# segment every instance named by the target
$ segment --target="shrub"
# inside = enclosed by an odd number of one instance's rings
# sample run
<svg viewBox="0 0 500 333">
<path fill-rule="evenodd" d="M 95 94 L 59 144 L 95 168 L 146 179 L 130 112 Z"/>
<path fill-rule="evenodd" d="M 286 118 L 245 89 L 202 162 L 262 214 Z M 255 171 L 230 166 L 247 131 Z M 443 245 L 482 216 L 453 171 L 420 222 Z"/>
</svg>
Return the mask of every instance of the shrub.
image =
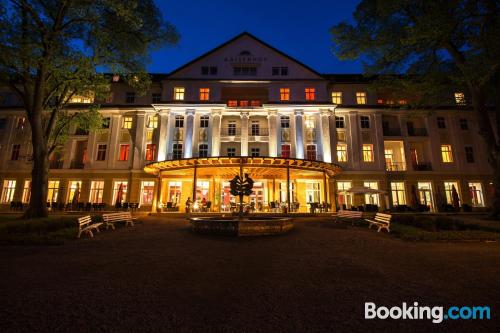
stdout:
<svg viewBox="0 0 500 333">
<path fill-rule="evenodd" d="M 430 218 L 428 217 L 417 217 L 419 218 L 415 218 L 415 222 L 414 226 L 418 228 L 423 229 L 427 231 L 435 231 L 437 230 L 435 222 Z"/>
<path fill-rule="evenodd" d="M 394 222 L 399 224 L 406 225 L 415 225 L 415 216 L 412 214 L 404 214 L 399 215 L 396 215 L 392 218 L 394 218 Z"/>
</svg>

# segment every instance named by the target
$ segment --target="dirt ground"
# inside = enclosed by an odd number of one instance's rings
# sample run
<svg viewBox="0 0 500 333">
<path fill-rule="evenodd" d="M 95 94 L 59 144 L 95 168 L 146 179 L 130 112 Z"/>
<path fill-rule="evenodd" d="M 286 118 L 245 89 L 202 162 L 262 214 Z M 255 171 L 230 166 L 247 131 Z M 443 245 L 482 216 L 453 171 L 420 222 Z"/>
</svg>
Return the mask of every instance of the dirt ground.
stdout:
<svg viewBox="0 0 500 333">
<path fill-rule="evenodd" d="M 136 227 L 101 233 L 94 239 L 83 239 L 60 246 L 0 246 L 0 332 L 106 332 L 171 331 L 192 332 L 357 332 L 390 331 L 401 332 L 444 331 L 455 332 L 500 332 L 500 243 L 416 243 L 406 242 L 363 228 L 334 229 L 297 221 L 295 231 L 283 236 L 242 239 L 191 234 L 186 221 L 148 217 Z M 490 305 L 492 313 L 492 320 L 460 320 L 434 324 L 427 320 L 364 320 L 364 301 L 390 307 L 405 302 L 431 306 Z"/>
</svg>

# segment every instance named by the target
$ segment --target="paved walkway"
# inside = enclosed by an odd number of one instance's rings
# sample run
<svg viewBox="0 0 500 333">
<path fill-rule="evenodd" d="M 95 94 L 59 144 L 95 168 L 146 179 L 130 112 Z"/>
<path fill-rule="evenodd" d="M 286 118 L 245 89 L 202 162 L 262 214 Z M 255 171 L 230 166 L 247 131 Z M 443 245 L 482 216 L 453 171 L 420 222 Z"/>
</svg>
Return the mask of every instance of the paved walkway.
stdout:
<svg viewBox="0 0 500 333">
<path fill-rule="evenodd" d="M 94 239 L 82 239 L 63 246 L 43 247 L 0 246 L 0 332 L 63 331 L 142 331 L 259 332 L 301 331 L 348 332 L 385 330 L 403 332 L 418 332 L 439 328 L 451 332 L 498 331 L 500 314 L 500 245 L 496 243 L 408 243 L 362 228 L 334 229 L 298 222 L 296 230 L 285 236 L 242 239 L 193 235 L 184 220 L 168 220 L 150 217 L 136 227 L 103 233 Z M 493 321 L 452 321 L 438 325 L 425 321 L 377 321 L 363 320 L 365 300 L 388 306 L 417 301 L 424 305 L 492 305 Z"/>
</svg>

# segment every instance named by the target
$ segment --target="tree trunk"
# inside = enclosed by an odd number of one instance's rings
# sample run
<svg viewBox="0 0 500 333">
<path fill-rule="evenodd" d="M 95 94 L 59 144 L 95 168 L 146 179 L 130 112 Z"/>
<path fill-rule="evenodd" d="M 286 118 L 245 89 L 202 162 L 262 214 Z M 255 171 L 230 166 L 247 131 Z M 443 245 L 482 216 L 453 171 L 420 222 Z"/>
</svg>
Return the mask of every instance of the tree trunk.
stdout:
<svg viewBox="0 0 500 333">
<path fill-rule="evenodd" d="M 43 133 L 43 128 L 40 117 L 36 117 L 30 118 L 30 123 L 32 130 L 33 163 L 31 189 L 31 197 L 28 209 L 23 216 L 26 218 L 42 218 L 48 216 L 47 201 L 48 175 L 49 167 L 47 141 L 46 140 Z"/>
</svg>

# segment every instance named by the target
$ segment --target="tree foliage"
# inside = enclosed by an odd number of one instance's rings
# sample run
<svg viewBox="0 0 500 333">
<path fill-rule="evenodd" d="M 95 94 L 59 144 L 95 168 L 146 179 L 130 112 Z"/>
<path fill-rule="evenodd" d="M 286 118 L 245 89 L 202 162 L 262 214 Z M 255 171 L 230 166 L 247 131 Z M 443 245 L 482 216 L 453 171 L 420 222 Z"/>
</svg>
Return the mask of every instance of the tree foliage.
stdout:
<svg viewBox="0 0 500 333">
<path fill-rule="evenodd" d="M 465 90 L 470 103 L 473 107 L 481 135 L 485 141 L 489 156 L 489 161 L 494 169 L 495 209 L 500 213 L 500 143 L 498 135 L 500 126 L 500 0 L 362 0 L 353 14 L 353 23 L 343 22 L 333 27 L 331 31 L 333 37 L 335 54 L 342 59 L 363 58 L 366 74 L 380 74 L 379 87 L 409 98 L 409 101 L 418 107 L 425 105 L 431 106 L 450 105 L 453 91 Z"/>
<path fill-rule="evenodd" d="M 146 67 L 149 60 L 148 54 L 153 49 L 165 44 L 176 44 L 179 35 L 172 25 L 164 21 L 153 0 L 3 0 L 0 6 L 0 80 L 18 94 L 23 103 L 31 127 L 34 167 L 32 174 L 32 198 L 28 216 L 46 216 L 46 209 L 37 206 L 45 206 L 44 193 L 38 193 L 37 187 L 42 187 L 42 192 L 46 192 L 47 164 L 48 156 L 64 139 L 70 126 L 76 124 L 80 126 L 95 126 L 99 118 L 94 106 L 77 115 L 67 110 L 68 103 L 73 96 L 92 96 L 102 99 L 109 91 L 109 77 L 101 73 L 105 71 L 120 74 L 127 79 L 130 85 L 144 92 L 149 82 Z"/>
</svg>

